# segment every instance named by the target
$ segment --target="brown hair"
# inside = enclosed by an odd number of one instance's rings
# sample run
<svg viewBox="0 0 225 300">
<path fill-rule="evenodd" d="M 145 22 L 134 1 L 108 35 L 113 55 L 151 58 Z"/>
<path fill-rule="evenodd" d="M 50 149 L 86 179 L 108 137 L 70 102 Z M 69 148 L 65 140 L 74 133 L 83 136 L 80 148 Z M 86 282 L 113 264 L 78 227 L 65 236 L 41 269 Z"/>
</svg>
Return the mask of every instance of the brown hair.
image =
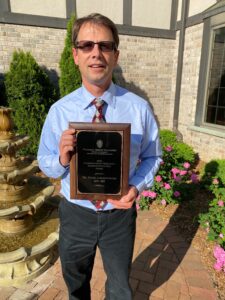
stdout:
<svg viewBox="0 0 225 300">
<path fill-rule="evenodd" d="M 76 20 L 75 21 L 73 25 L 72 36 L 72 42 L 74 46 L 76 46 L 77 38 L 79 31 L 82 25 L 86 23 L 90 23 L 95 24 L 102 25 L 110 29 L 112 33 L 115 44 L 117 50 L 119 43 L 119 37 L 118 32 L 116 26 L 109 18 L 98 13 L 93 13 L 89 15 L 78 19 Z"/>
</svg>

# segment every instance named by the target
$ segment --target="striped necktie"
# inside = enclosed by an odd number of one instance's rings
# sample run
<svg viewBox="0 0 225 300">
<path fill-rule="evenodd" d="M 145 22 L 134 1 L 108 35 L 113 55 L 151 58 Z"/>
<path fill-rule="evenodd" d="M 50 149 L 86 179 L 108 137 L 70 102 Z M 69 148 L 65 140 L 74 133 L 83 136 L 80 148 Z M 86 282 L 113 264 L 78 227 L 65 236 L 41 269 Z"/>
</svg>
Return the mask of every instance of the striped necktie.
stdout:
<svg viewBox="0 0 225 300">
<path fill-rule="evenodd" d="M 92 103 L 95 105 L 96 109 L 95 115 L 94 116 L 92 122 L 97 123 L 104 123 L 106 122 L 105 118 L 103 114 L 103 106 L 105 105 L 105 101 L 100 98 L 95 98 Z M 103 207 L 106 203 L 105 201 L 99 200 L 93 200 L 92 202 L 95 206 L 98 209 L 103 208 Z"/>
<path fill-rule="evenodd" d="M 106 122 L 105 118 L 103 114 L 103 107 L 105 103 L 105 101 L 100 98 L 95 98 L 97 99 L 94 99 L 92 103 L 95 105 L 96 109 L 95 115 L 94 116 L 92 122 L 100 123 L 104 123 Z"/>
</svg>

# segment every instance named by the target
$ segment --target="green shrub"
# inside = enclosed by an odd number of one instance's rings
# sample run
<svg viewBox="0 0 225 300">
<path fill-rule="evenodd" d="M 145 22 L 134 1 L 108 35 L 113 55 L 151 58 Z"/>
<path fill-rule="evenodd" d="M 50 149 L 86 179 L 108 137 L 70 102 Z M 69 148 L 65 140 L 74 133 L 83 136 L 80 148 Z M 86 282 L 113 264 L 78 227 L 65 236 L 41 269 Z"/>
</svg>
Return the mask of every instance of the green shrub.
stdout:
<svg viewBox="0 0 225 300">
<path fill-rule="evenodd" d="M 209 183 L 211 183 L 213 178 L 217 178 L 221 181 L 224 186 L 225 184 L 225 159 L 215 159 L 206 164 L 204 168 L 203 175 L 203 180 L 205 181 L 209 181 Z"/>
<path fill-rule="evenodd" d="M 225 217 L 225 186 L 219 179 L 215 178 L 211 181 L 213 182 L 208 186 L 208 190 L 211 191 L 214 196 L 214 199 L 210 201 L 209 205 L 209 209 L 207 213 L 203 213 L 199 215 L 199 222 L 203 228 L 205 228 L 207 232 L 208 239 L 212 241 L 215 241 L 219 244 L 225 249 L 225 221 L 224 223 Z"/>
<path fill-rule="evenodd" d="M 165 129 L 161 129 L 163 130 L 160 130 L 160 140 L 162 147 L 163 148 L 170 145 L 170 146 L 174 145 L 177 141 L 176 135 L 173 131 Z"/>
<path fill-rule="evenodd" d="M 7 100 L 9 104 L 14 100 L 26 98 L 33 98 L 41 100 L 44 105 L 48 108 L 53 103 L 56 96 L 56 92 L 49 79 L 46 73 L 42 70 L 33 57 L 30 52 L 15 51 L 10 65 L 10 69 L 8 73 L 6 73 L 5 80 L 6 92 Z"/>
<path fill-rule="evenodd" d="M 47 75 L 38 65 L 30 52 L 26 53 L 22 51 L 13 52 L 13 57 L 11 62 L 9 71 L 5 76 L 5 82 L 7 101 L 9 105 L 13 110 L 13 117 L 17 132 L 20 134 L 26 134 L 30 136 L 30 144 L 23 150 L 23 154 L 29 154 L 36 155 L 42 126 L 46 115 L 51 104 L 54 103 L 56 96 L 56 92 Z"/>
<path fill-rule="evenodd" d="M 60 62 L 60 66 L 61 74 L 59 82 L 60 92 L 61 97 L 62 97 L 70 93 L 76 89 L 81 86 L 81 77 L 79 69 L 75 64 L 73 59 L 72 50 L 73 45 L 72 44 L 72 29 L 75 18 L 75 16 L 71 16 L 71 17 L 67 25 L 67 34 L 66 36 L 64 49 L 61 56 Z"/>
<path fill-rule="evenodd" d="M 18 130 L 21 135 L 29 135 L 30 141 L 28 145 L 24 148 L 20 150 L 20 154 L 26 155 L 28 154 L 36 156 L 38 145 L 43 124 L 44 119 L 45 121 L 46 113 L 45 107 L 41 102 L 35 101 L 31 98 L 24 99 L 20 99 L 12 101 L 10 107 L 13 108 L 13 113 L 14 121 Z"/>
<path fill-rule="evenodd" d="M 195 161 L 196 154 L 195 153 L 192 147 L 188 145 L 185 143 L 177 141 L 176 135 L 173 131 L 166 129 L 162 129 L 164 130 L 160 130 L 160 139 L 163 151 L 163 157 L 167 156 L 169 151 L 174 150 L 172 152 L 172 158 L 170 159 L 172 164 L 177 166 L 185 162 L 189 162 L 192 166 Z"/>
<path fill-rule="evenodd" d="M 181 162 L 187 161 L 193 165 L 194 161 L 195 163 L 195 158 L 196 156 L 194 151 L 193 148 L 185 143 L 179 142 L 178 142 L 173 145 L 175 154 L 174 155 L 178 163 L 183 163 Z"/>
<path fill-rule="evenodd" d="M 153 200 L 163 205 L 172 204 L 177 204 L 192 199 L 198 185 L 199 181 L 198 176 L 191 168 L 191 162 L 187 161 L 182 152 L 186 148 L 190 150 L 186 144 L 182 144 L 183 148 L 181 147 L 182 150 L 179 154 L 179 150 L 174 147 L 180 144 L 179 142 L 173 146 L 168 146 L 164 147 L 163 156 L 163 160 L 155 178 L 153 185 L 149 191 L 143 191 L 137 199 L 137 203 L 141 209 L 148 209 L 150 204 Z M 182 161 L 183 156 L 185 159 Z M 177 156 L 179 159 L 178 161 Z"/>
</svg>

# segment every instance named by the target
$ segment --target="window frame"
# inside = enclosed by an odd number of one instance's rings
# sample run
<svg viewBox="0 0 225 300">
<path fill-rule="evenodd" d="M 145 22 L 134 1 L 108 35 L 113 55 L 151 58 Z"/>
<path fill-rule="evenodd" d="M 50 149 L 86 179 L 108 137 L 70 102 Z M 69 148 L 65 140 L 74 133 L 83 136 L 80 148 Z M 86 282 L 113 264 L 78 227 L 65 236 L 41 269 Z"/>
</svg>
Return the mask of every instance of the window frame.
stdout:
<svg viewBox="0 0 225 300">
<path fill-rule="evenodd" d="M 207 97 L 209 86 L 210 76 L 209 78 L 210 73 L 213 55 L 212 54 L 215 32 L 215 30 L 225 26 L 225 12 L 213 16 L 204 20 L 204 24 L 202 44 L 202 50 L 200 66 L 198 91 L 196 111 L 195 120 L 195 125 L 197 126 L 224 132 L 225 126 L 206 122 L 205 119 L 207 112 Z"/>
</svg>

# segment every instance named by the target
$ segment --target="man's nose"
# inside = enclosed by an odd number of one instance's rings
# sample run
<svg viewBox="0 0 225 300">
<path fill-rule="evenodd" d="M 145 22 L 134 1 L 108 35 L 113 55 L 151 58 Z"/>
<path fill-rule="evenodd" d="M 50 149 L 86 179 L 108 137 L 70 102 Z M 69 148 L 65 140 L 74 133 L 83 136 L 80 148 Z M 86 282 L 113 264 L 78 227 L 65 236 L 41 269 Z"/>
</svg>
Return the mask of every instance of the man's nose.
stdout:
<svg viewBox="0 0 225 300">
<path fill-rule="evenodd" d="M 92 55 L 98 56 L 102 54 L 100 53 L 102 53 L 98 44 L 95 44 L 92 50 Z"/>
</svg>

